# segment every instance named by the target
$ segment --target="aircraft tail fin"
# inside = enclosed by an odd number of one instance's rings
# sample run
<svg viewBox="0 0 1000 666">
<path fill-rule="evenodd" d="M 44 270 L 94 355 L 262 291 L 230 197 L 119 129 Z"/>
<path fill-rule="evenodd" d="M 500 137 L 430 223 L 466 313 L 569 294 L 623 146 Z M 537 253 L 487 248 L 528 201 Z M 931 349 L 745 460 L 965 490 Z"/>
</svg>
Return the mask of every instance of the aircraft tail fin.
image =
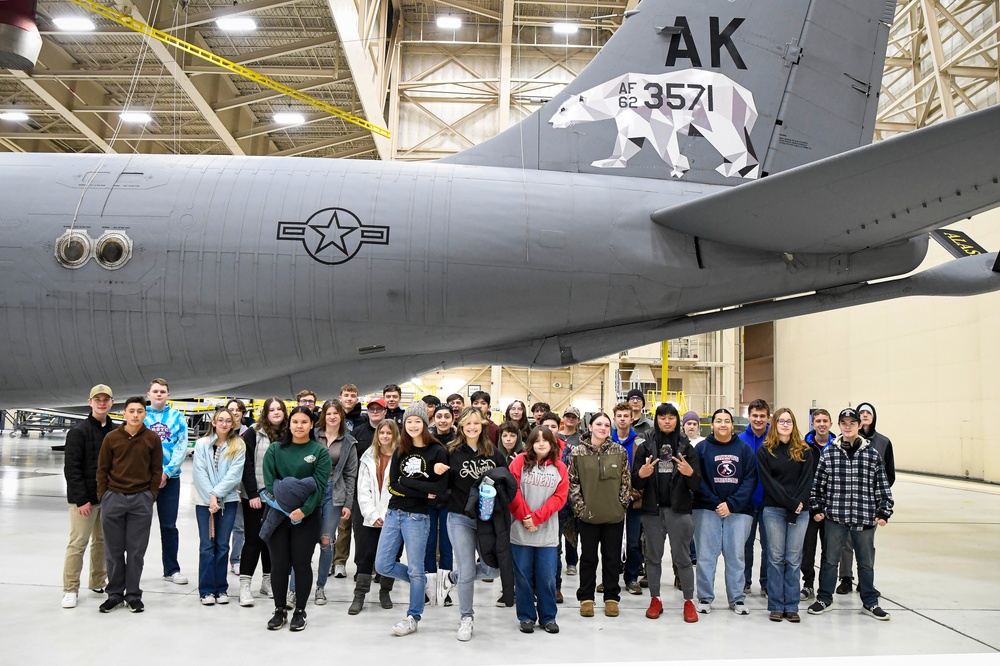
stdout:
<svg viewBox="0 0 1000 666">
<path fill-rule="evenodd" d="M 440 161 L 450 163 L 659 178 L 679 178 L 701 183 L 732 184 L 778 172 L 871 143 L 889 31 L 897 0 L 818 0 L 735 2 L 728 0 L 644 0 L 576 79 L 532 116 L 489 140 Z"/>
</svg>

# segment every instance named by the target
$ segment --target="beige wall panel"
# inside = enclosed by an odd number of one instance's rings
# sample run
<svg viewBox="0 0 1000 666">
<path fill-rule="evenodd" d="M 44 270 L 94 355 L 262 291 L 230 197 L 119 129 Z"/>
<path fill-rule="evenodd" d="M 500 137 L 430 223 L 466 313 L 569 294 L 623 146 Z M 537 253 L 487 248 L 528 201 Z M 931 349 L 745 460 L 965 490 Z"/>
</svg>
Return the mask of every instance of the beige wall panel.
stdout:
<svg viewBox="0 0 1000 666">
<path fill-rule="evenodd" d="M 776 405 L 792 407 L 804 432 L 809 408 L 814 405 L 828 408 L 834 415 L 843 406 L 872 401 L 878 412 L 878 429 L 893 440 L 897 469 L 1000 482 L 1000 449 L 995 442 L 995 417 L 1000 411 L 1000 293 L 963 298 L 909 298 L 776 322 Z M 1000 249 L 1000 212 L 993 211 L 953 225 L 990 251 Z M 921 270 L 950 260 L 950 256 L 933 241 Z"/>
</svg>

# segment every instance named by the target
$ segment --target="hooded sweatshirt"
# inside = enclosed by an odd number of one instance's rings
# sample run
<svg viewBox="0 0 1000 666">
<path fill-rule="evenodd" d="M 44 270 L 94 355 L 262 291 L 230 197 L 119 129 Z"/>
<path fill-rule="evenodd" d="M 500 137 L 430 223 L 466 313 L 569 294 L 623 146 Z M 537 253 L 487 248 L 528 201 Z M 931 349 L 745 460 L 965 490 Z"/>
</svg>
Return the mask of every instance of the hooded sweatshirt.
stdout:
<svg viewBox="0 0 1000 666">
<path fill-rule="evenodd" d="M 167 404 L 163 410 L 156 410 L 151 406 L 147 407 L 144 425 L 160 437 L 163 451 L 162 472 L 169 478 L 179 478 L 181 471 L 181 465 L 186 455 L 188 443 L 188 432 L 186 415 Z"/>
<path fill-rule="evenodd" d="M 696 447 L 699 459 L 701 477 L 701 486 L 695 495 L 693 509 L 715 510 L 724 501 L 731 512 L 753 515 L 752 497 L 758 485 L 758 475 L 754 450 L 748 443 L 736 437 L 725 443 L 719 442 L 713 434 L 709 436 Z"/>
<path fill-rule="evenodd" d="M 861 402 L 857 408 L 859 412 L 864 408 L 872 413 L 872 423 L 867 428 L 863 426 L 860 430 L 860 435 L 869 441 L 882 458 L 889 486 L 893 486 L 895 479 L 894 454 L 891 440 L 886 436 L 876 431 L 877 417 L 877 413 L 874 407 L 871 403 Z"/>
</svg>

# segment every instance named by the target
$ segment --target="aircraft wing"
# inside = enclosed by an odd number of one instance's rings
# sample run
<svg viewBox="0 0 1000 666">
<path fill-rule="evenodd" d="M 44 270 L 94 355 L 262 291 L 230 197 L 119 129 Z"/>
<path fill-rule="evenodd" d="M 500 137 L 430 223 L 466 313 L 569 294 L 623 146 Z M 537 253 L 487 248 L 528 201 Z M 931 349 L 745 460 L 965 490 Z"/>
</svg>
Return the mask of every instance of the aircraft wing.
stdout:
<svg viewBox="0 0 1000 666">
<path fill-rule="evenodd" d="M 697 237 L 743 247 L 786 252 L 852 252 L 913 237 L 1000 204 L 1000 105 L 943 122 L 685 203 L 655 211 L 651 216 L 654 223 Z"/>
</svg>

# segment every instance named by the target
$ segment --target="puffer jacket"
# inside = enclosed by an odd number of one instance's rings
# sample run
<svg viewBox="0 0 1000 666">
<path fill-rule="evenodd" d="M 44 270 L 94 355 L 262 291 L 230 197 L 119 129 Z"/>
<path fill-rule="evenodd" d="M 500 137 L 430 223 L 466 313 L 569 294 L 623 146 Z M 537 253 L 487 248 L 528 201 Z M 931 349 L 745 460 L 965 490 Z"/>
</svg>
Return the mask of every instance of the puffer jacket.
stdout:
<svg viewBox="0 0 1000 666">
<path fill-rule="evenodd" d="M 385 518 L 388 509 L 388 505 L 391 495 L 388 490 L 389 480 L 389 464 L 384 471 L 382 484 L 379 486 L 376 468 L 376 446 L 371 446 L 363 453 L 359 464 L 358 479 L 358 502 L 363 519 L 364 526 L 373 527 L 376 520 Z"/>
<path fill-rule="evenodd" d="M 100 501 L 97 492 L 97 482 L 96 477 L 98 457 L 104 438 L 118 426 L 107 416 L 103 427 L 90 413 L 86 419 L 72 427 L 67 434 L 64 452 L 64 474 L 67 486 L 67 502 L 78 507 L 88 504 L 98 505 Z"/>
</svg>

